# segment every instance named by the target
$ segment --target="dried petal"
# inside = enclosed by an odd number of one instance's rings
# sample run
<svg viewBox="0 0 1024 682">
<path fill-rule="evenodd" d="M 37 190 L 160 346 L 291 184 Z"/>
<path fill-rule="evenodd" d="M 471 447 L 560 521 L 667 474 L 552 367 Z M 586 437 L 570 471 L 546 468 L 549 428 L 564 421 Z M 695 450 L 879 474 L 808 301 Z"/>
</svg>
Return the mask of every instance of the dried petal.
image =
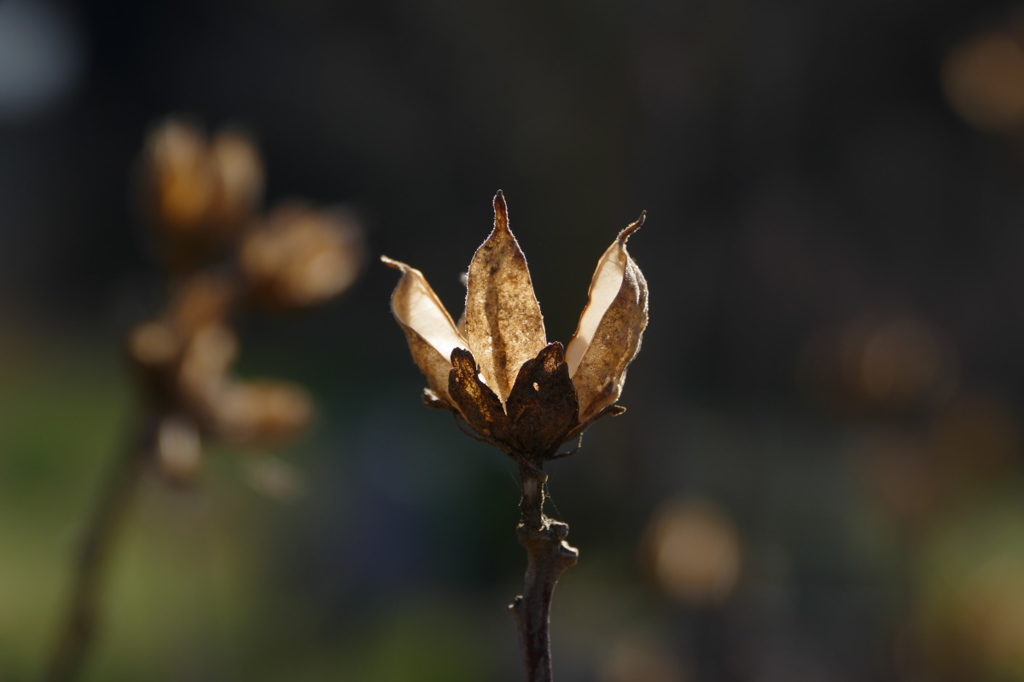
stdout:
<svg viewBox="0 0 1024 682">
<path fill-rule="evenodd" d="M 580 421 L 585 423 L 618 399 L 624 382 L 626 369 L 639 350 L 642 334 L 648 321 L 647 284 L 641 272 L 626 250 L 626 241 L 643 223 L 645 214 L 640 219 L 624 229 L 601 258 L 592 280 L 588 305 L 581 316 L 578 328 L 568 347 L 567 358 L 570 374 L 576 387 L 580 410 Z"/>
<path fill-rule="evenodd" d="M 358 225 L 342 211 L 319 211 L 300 204 L 285 204 L 275 209 L 262 226 L 248 233 L 242 245 L 239 257 L 241 270 L 250 286 L 253 301 L 272 309 L 288 309 L 315 305 L 341 293 L 353 283 L 360 270 L 363 253 Z"/>
<path fill-rule="evenodd" d="M 150 134 L 147 140 L 143 159 L 146 178 L 147 207 L 159 225 L 169 233 L 176 234 L 192 232 L 201 229 L 216 188 L 214 171 L 209 162 L 205 136 L 199 128 L 187 122 L 171 119 L 164 123 Z"/>
<path fill-rule="evenodd" d="M 519 370 L 526 361 L 536 356 L 546 344 L 543 320 L 524 255 L 508 226 L 507 208 L 500 190 L 494 198 L 495 222 L 493 231 L 476 252 L 469 269 L 466 313 L 467 339 L 480 364 L 484 379 L 503 402 L 507 399 Z"/>
<path fill-rule="evenodd" d="M 306 428 L 312 419 L 314 411 L 313 403 L 308 393 L 300 386 L 284 382 L 264 381 L 230 382 L 221 393 L 214 405 L 213 427 L 221 438 L 231 443 L 252 446 L 263 446 L 276 444 L 296 436 Z"/>
<path fill-rule="evenodd" d="M 501 402 L 491 388 L 482 381 L 479 374 L 479 368 L 472 353 L 467 349 L 457 348 L 452 351 L 448 390 L 452 400 L 469 426 L 485 437 L 499 439 L 504 436 L 506 419 Z"/>
<path fill-rule="evenodd" d="M 262 197 L 264 182 L 264 170 L 259 151 L 251 138 L 239 131 L 227 130 L 221 132 L 210 142 L 209 157 L 217 179 L 217 194 L 210 208 L 210 218 L 215 228 L 228 233 L 234 233 L 243 226 L 256 210 Z"/>
<path fill-rule="evenodd" d="M 538 356 L 523 364 L 506 405 L 509 439 L 517 452 L 531 459 L 543 458 L 552 455 L 563 442 L 578 422 L 578 405 L 576 391 L 570 378 L 561 343 L 555 342 L 542 349 Z"/>
<path fill-rule="evenodd" d="M 456 348 L 468 349 L 468 343 L 458 332 L 449 314 L 421 272 L 401 262 L 382 257 L 384 263 L 401 271 L 402 276 L 392 296 L 392 312 L 406 334 L 414 360 L 426 376 L 430 387 L 439 398 L 450 402 L 448 387 L 452 365 L 449 359 Z"/>
<path fill-rule="evenodd" d="M 189 340 L 177 369 L 176 395 L 187 403 L 187 409 L 193 413 L 208 415 L 213 413 L 229 382 L 228 370 L 238 353 L 238 340 L 232 329 L 225 325 L 210 325 L 197 331 Z"/>
</svg>

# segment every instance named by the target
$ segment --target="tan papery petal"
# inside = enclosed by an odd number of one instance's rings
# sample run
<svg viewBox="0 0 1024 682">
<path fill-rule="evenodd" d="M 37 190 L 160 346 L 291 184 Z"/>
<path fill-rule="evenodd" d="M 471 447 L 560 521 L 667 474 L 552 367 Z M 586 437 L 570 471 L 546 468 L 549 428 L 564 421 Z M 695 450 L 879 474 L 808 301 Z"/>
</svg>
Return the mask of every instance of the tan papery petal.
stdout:
<svg viewBox="0 0 1024 682">
<path fill-rule="evenodd" d="M 519 370 L 526 361 L 536 356 L 546 344 L 543 318 L 533 288 L 525 257 L 508 225 L 507 207 L 500 190 L 494 198 L 495 222 L 493 231 L 475 253 L 469 269 L 466 314 L 467 338 L 486 382 L 503 402 L 507 399 Z"/>
<path fill-rule="evenodd" d="M 256 209 L 263 194 L 265 174 L 259 151 L 251 138 L 238 131 L 227 130 L 219 133 L 212 141 L 209 148 L 209 158 L 217 179 L 217 194 L 211 208 L 216 226 L 223 230 L 234 230 L 240 228 Z"/>
<path fill-rule="evenodd" d="M 421 272 L 401 262 L 382 256 L 382 262 L 401 271 L 402 276 L 392 296 L 392 312 L 406 334 L 414 361 L 426 376 L 430 387 L 439 398 L 451 402 L 448 390 L 449 373 L 452 368 L 450 357 L 455 348 L 468 348 L 468 343 L 458 332 L 449 314 Z"/>
<path fill-rule="evenodd" d="M 590 299 L 581 317 L 577 331 L 568 347 L 566 358 L 579 401 L 581 422 L 586 422 L 618 399 L 624 382 L 626 368 L 639 350 L 642 336 L 648 320 L 647 285 L 643 275 L 626 250 L 626 240 L 643 224 L 645 213 L 640 219 L 623 230 L 599 261 L 590 288 Z"/>
</svg>

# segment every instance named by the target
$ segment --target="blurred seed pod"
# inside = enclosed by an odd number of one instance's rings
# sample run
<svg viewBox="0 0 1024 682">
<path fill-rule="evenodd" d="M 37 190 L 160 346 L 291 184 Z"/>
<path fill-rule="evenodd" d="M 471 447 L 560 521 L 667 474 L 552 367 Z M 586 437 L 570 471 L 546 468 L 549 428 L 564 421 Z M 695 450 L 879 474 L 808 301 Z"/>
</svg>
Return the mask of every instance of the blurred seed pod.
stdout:
<svg viewBox="0 0 1024 682">
<path fill-rule="evenodd" d="M 237 356 L 238 348 L 238 340 L 233 330 L 225 325 L 210 325 L 197 331 L 189 340 L 178 370 L 178 391 L 187 409 L 198 415 L 207 415 L 203 422 L 212 422 L 213 418 L 209 416 L 216 413 L 218 404 L 222 401 L 229 380 L 227 372 Z"/>
<path fill-rule="evenodd" d="M 230 444 L 252 446 L 267 446 L 277 444 L 295 437 L 311 423 L 314 411 L 313 403 L 308 393 L 298 385 L 275 381 L 230 382 L 220 394 L 215 404 L 215 428 L 218 435 Z"/>
<path fill-rule="evenodd" d="M 211 143 L 197 125 L 171 118 L 154 130 L 148 138 L 143 155 L 143 211 L 162 233 L 167 259 L 173 272 L 188 272 L 226 247 L 250 220 L 262 197 L 264 172 L 257 148 L 247 136 L 235 131 L 220 132 Z"/>
<path fill-rule="evenodd" d="M 324 302 L 349 288 L 360 272 L 364 257 L 360 228 L 351 215 L 343 210 L 319 211 L 300 204 L 288 204 L 276 208 L 263 224 L 246 235 L 240 251 L 240 269 L 248 283 L 252 301 L 266 308 L 279 310 L 307 307 Z"/>
<path fill-rule="evenodd" d="M 262 199 L 264 184 L 264 168 L 257 148 L 251 139 L 238 130 L 223 130 L 213 139 L 209 153 L 216 180 L 216 192 L 211 205 L 209 218 L 212 225 L 219 228 L 229 236 L 236 235 L 254 215 Z"/>
<path fill-rule="evenodd" d="M 210 412 L 209 406 L 227 378 L 227 371 L 237 354 L 237 339 L 225 321 L 234 296 L 234 289 L 227 280 L 218 275 L 200 273 L 189 277 L 174 297 L 164 318 L 137 325 L 128 336 L 128 354 L 139 374 L 144 391 L 152 404 L 162 410 Z"/>
<path fill-rule="evenodd" d="M 229 373 L 240 345 L 229 319 L 236 308 L 255 302 L 269 308 L 288 309 L 318 304 L 346 290 L 358 275 L 363 259 L 361 233 L 353 218 L 344 211 L 317 211 L 300 205 L 282 206 L 256 225 L 256 214 L 262 199 L 265 171 L 257 148 L 250 138 L 237 130 L 226 130 L 209 139 L 198 125 L 179 119 L 168 119 L 148 135 L 142 158 L 142 197 L 144 212 L 160 235 L 169 272 L 170 301 L 158 319 L 136 326 L 128 336 L 127 350 L 150 407 L 160 421 L 154 434 L 153 449 L 157 469 L 173 481 L 188 482 L 198 476 L 202 463 L 202 439 L 214 437 L 235 445 L 263 447 L 294 437 L 312 421 L 314 403 L 301 387 L 281 382 L 240 382 Z M 259 480 L 266 490 L 280 496 L 299 490 L 299 483 L 288 485 L 281 466 Z"/>
<path fill-rule="evenodd" d="M 195 125 L 171 118 L 157 128 L 148 136 L 143 155 L 146 207 L 151 218 L 167 234 L 180 237 L 202 229 L 215 192 L 214 171 L 209 161 L 205 136 Z"/>
</svg>

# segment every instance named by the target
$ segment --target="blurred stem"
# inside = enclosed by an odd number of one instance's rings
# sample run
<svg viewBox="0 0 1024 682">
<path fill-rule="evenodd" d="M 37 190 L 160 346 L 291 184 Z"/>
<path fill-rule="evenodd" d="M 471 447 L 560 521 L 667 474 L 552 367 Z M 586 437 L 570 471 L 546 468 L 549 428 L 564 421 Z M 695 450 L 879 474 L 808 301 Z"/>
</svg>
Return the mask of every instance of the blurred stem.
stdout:
<svg viewBox="0 0 1024 682">
<path fill-rule="evenodd" d="M 525 577 L 523 594 L 516 597 L 510 607 L 517 620 L 527 682 L 551 682 L 552 676 L 549 626 L 551 599 L 556 582 L 563 571 L 575 565 L 578 559 L 578 551 L 564 541 L 569 531 L 568 524 L 545 517 L 543 510 L 546 494 L 547 475 L 538 467 L 521 464 L 520 469 L 523 493 L 521 504 L 521 521 L 517 528 L 517 537 L 529 556 Z"/>
<path fill-rule="evenodd" d="M 78 678 L 95 637 L 100 616 L 104 576 L 120 530 L 134 498 L 155 434 L 154 421 L 141 418 L 136 433 L 115 463 L 82 537 L 74 571 L 73 586 L 47 673 L 43 679 L 49 682 L 69 682 Z"/>
</svg>

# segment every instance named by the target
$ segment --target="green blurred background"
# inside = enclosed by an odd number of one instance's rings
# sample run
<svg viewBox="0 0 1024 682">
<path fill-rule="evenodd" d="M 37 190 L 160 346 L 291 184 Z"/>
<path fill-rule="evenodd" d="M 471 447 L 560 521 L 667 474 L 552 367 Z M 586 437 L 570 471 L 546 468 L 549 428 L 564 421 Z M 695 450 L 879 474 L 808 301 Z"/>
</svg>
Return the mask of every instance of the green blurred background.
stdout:
<svg viewBox="0 0 1024 682">
<path fill-rule="evenodd" d="M 555 675 L 566 682 L 891 681 L 1024 680 L 1024 500 L 1020 432 L 1024 379 L 1024 15 L 1020 5 L 983 1 L 622 0 L 535 2 L 243 0 L 0 0 L 0 681 L 31 680 L 42 671 L 68 585 L 75 541 L 138 409 L 121 351 L 128 328 L 158 312 L 164 291 L 136 195 L 138 157 L 145 133 L 168 114 L 189 114 L 212 128 L 240 123 L 258 139 L 267 164 L 269 205 L 293 196 L 354 209 L 366 229 L 370 263 L 361 281 L 341 299 L 312 313 L 242 319 L 240 373 L 301 381 L 318 398 L 318 422 L 303 441 L 275 453 L 212 448 L 200 484 L 184 490 L 147 478 L 111 565 L 104 627 L 85 680 L 201 680 L 510 681 L 521 679 L 515 628 L 505 606 L 520 588 L 525 557 L 515 540 L 518 492 L 513 463 L 459 433 L 449 416 L 420 406 L 421 380 L 387 305 L 397 274 L 374 261 L 380 252 L 422 268 L 452 311 L 461 308 L 459 275 L 491 227 L 491 196 L 502 187 L 554 341 L 572 336 L 596 260 L 617 232 L 646 208 L 649 223 L 629 244 L 651 287 L 651 324 L 623 395 L 628 413 L 594 426 L 579 453 L 551 466 L 552 514 L 568 522 L 582 559 L 559 583 L 553 610 Z"/>
</svg>

